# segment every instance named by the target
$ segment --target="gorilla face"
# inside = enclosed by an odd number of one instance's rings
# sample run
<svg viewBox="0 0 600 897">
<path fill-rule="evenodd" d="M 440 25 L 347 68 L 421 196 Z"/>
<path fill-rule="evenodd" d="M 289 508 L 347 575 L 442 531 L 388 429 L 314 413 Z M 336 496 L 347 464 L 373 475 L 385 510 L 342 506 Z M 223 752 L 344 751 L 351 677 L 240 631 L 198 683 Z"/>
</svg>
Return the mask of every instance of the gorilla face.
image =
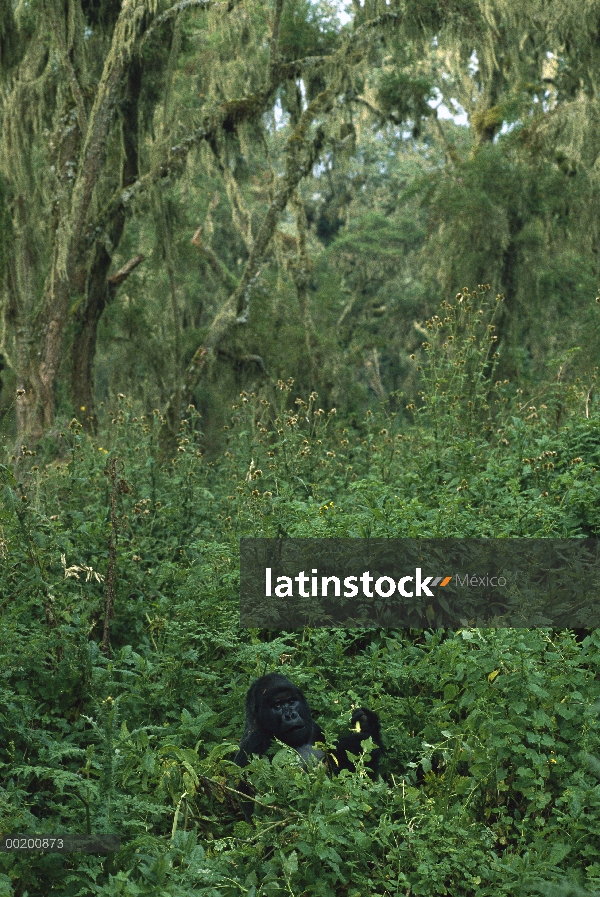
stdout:
<svg viewBox="0 0 600 897">
<path fill-rule="evenodd" d="M 313 723 L 309 707 L 301 692 L 292 687 L 287 689 L 280 690 L 273 694 L 265 697 L 261 707 L 260 721 L 264 729 L 289 746 L 296 748 L 310 742 L 313 731 Z"/>
<path fill-rule="evenodd" d="M 305 754 L 317 755 L 312 746 L 318 740 L 322 740 L 322 733 L 313 721 L 309 706 L 301 690 L 285 677 L 276 673 L 271 673 L 257 679 L 248 690 L 246 701 L 246 727 L 234 762 L 243 767 L 247 765 L 253 754 L 263 756 L 269 749 L 274 738 L 298 750 L 306 760 Z M 306 748 L 303 754 L 300 749 Z"/>
<path fill-rule="evenodd" d="M 311 758 L 319 760 L 324 757 L 323 752 L 313 746 L 324 739 L 323 733 L 313 720 L 309 706 L 301 690 L 285 677 L 277 673 L 269 673 L 256 680 L 249 688 L 246 699 L 246 726 L 234 761 L 238 766 L 245 767 L 253 755 L 263 756 L 269 751 L 274 738 L 295 749 L 306 763 Z M 369 764 L 372 773 L 376 774 L 383 747 L 381 739 L 379 718 L 376 713 L 366 708 L 356 708 L 352 715 L 353 732 L 341 737 L 327 762 L 331 772 L 336 773 L 344 769 L 354 770 L 354 765 L 346 754 L 360 755 L 362 748 L 362 742 L 370 736 L 375 744 Z"/>
</svg>

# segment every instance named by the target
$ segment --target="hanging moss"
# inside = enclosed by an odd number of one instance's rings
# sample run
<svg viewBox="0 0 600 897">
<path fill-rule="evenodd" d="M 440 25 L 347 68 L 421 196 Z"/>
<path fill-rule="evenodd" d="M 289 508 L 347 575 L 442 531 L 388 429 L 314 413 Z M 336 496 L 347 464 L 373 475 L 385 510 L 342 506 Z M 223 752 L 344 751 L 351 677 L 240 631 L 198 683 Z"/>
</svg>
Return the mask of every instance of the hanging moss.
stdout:
<svg viewBox="0 0 600 897">
<path fill-rule="evenodd" d="M 0 0 L 0 72 L 5 73 L 19 62 L 22 43 L 14 16 L 12 0 Z"/>
<path fill-rule="evenodd" d="M 10 241 L 12 234 L 12 224 L 10 214 L 8 207 L 8 186 L 5 178 L 0 172 L 0 284 L 3 282 L 6 272 Z"/>
</svg>

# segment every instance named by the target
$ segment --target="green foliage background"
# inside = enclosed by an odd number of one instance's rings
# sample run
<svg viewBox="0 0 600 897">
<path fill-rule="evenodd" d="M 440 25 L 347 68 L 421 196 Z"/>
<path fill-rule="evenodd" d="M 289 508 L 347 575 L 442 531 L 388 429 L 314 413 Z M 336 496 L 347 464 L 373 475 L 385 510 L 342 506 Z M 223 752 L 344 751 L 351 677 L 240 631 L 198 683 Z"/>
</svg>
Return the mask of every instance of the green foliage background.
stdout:
<svg viewBox="0 0 600 897">
<path fill-rule="evenodd" d="M 600 418 L 583 385 L 548 384 L 536 410 L 494 377 L 489 362 L 497 303 L 481 290 L 463 293 L 427 323 L 431 338 L 418 359 L 421 399 L 411 426 L 387 407 L 348 420 L 320 409 L 317 395 L 299 397 L 291 380 L 258 394 L 243 392 L 231 410 L 224 453 L 212 460 L 202 451 L 201 421 L 192 407 L 180 431 L 176 457 L 159 459 L 160 414 L 138 415 L 125 397 L 103 414 L 101 443 L 85 435 L 75 418 L 61 435 L 61 457 L 47 465 L 31 454 L 3 466 L 1 609 L 2 662 L 0 827 L 4 833 L 115 832 L 123 838 L 117 855 L 0 854 L 2 895 L 205 895 L 303 893 L 327 895 L 593 893 L 600 889 L 600 684 L 600 634 L 538 630 L 380 631 L 308 630 L 285 633 L 240 631 L 238 623 L 239 536 L 586 536 L 598 534 L 597 468 L 600 460 Z M 243 697 L 252 678 L 277 668 L 303 687 L 329 739 L 348 725 L 351 706 L 364 703 L 380 713 L 387 750 L 380 779 L 372 782 L 360 761 L 356 772 L 329 779 L 323 766 L 305 772 L 288 748 L 249 766 L 258 801 L 253 823 L 243 821 L 236 793 L 239 773 L 231 760 L 243 726 Z M 109 657 L 100 650 L 105 583 L 111 523 L 107 459 L 119 459 L 116 601 Z M 460 383 L 461 413 L 453 406 L 457 377 Z"/>
<path fill-rule="evenodd" d="M 0 783 L 0 834 L 116 833 L 122 844 L 116 855 L 0 853 L 0 897 L 167 897 L 255 895 L 514 897 L 600 895 L 600 632 L 539 630 L 240 630 L 238 621 L 240 537 L 599 537 L 598 313 L 599 19 L 595 0 L 573 2 L 352 0 L 352 21 L 340 25 L 336 3 L 301 0 L 169 4 L 164 0 L 70 0 L 61 4 L 0 0 Z M 231 762 L 244 724 L 243 701 L 252 679 L 275 669 L 301 686 L 330 742 L 348 727 L 352 706 L 371 706 L 381 717 L 386 750 L 380 777 L 372 782 L 363 766 L 330 780 L 322 765 L 303 771 L 293 751 L 282 749 L 249 765 L 257 806 L 250 824 L 239 810 L 239 769 Z M 294 188 L 276 216 L 244 306 L 211 343 L 287 174 Z M 64 342 L 56 360 L 44 355 L 55 325 Z M 58 365 L 44 393 L 42 356 Z M 462 115 L 462 124 L 435 111 L 432 102 Z M 309 104 L 326 96 L 299 129 Z M 73 377 L 76 356 L 88 381 Z M 109 279 L 137 259 L 122 281 Z"/>
</svg>

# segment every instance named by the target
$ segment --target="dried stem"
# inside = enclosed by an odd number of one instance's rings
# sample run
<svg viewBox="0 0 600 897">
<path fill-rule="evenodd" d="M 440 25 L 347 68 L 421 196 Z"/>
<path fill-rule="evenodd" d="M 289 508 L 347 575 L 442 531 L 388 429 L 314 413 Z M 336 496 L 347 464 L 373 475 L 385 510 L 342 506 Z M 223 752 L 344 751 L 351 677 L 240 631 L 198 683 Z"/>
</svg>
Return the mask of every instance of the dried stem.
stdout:
<svg viewBox="0 0 600 897">
<path fill-rule="evenodd" d="M 108 565 L 105 580 L 105 609 L 103 635 L 101 650 L 106 656 L 110 656 L 110 621 L 114 615 L 116 572 L 116 557 L 117 537 L 119 521 L 117 513 L 117 498 L 118 494 L 129 492 L 129 486 L 123 478 L 118 479 L 118 474 L 123 465 L 119 458 L 113 457 L 108 462 L 104 472 L 110 480 L 110 502 L 109 517 L 110 533 L 108 543 Z"/>
</svg>

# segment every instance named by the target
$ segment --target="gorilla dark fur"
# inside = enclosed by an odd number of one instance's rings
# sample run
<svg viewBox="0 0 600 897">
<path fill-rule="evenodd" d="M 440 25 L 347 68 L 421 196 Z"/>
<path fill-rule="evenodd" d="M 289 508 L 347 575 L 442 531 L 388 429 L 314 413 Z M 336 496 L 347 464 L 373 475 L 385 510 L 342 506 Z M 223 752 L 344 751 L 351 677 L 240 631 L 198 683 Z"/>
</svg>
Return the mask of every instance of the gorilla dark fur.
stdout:
<svg viewBox="0 0 600 897">
<path fill-rule="evenodd" d="M 246 699 L 246 726 L 234 762 L 244 768 L 249 762 L 252 755 L 265 755 L 275 738 L 295 749 L 306 763 L 310 756 L 318 760 L 324 757 L 324 752 L 314 747 L 315 742 L 324 740 L 323 732 L 313 720 L 309 706 L 301 690 L 282 675 L 271 673 L 256 680 L 249 689 Z M 328 764 L 332 772 L 337 773 L 343 769 L 354 770 L 354 765 L 347 755 L 348 751 L 355 756 L 360 754 L 362 742 L 370 737 L 377 746 L 372 750 L 369 768 L 376 774 L 383 747 L 378 715 L 366 708 L 357 708 L 352 715 L 352 725 L 356 727 L 356 731 L 339 739 Z"/>
</svg>

